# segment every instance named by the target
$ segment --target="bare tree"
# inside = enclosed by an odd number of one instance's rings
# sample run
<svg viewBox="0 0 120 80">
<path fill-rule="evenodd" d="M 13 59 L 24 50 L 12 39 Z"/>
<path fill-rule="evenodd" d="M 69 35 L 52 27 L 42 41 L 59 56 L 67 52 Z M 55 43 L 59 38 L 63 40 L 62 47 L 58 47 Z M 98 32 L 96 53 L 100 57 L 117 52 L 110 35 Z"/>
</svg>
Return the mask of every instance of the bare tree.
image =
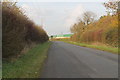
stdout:
<svg viewBox="0 0 120 80">
<path fill-rule="evenodd" d="M 120 0 L 109 0 L 109 1 L 103 4 L 107 10 L 107 13 L 110 14 L 111 13 L 113 15 L 117 13 L 118 5 L 118 3 Z"/>
<path fill-rule="evenodd" d="M 85 26 L 95 21 L 95 19 L 96 15 L 92 12 L 88 11 L 83 14 L 83 19 L 79 18 L 78 17 L 78 22 L 73 25 L 70 29 L 72 33 L 80 33 L 80 34 L 84 32 L 86 27 Z"/>
<path fill-rule="evenodd" d="M 77 24 L 75 23 L 70 29 L 70 30 L 72 33 L 76 33 L 77 31 Z"/>
<path fill-rule="evenodd" d="M 79 21 L 78 23 L 73 25 L 70 29 L 72 33 L 82 33 L 83 32 L 85 27 L 83 26 L 85 26 L 84 23 L 85 22 Z"/>
<path fill-rule="evenodd" d="M 83 13 L 83 21 L 85 24 L 86 25 L 87 25 L 95 21 L 96 14 L 90 11 L 86 11 L 88 12 Z"/>
</svg>

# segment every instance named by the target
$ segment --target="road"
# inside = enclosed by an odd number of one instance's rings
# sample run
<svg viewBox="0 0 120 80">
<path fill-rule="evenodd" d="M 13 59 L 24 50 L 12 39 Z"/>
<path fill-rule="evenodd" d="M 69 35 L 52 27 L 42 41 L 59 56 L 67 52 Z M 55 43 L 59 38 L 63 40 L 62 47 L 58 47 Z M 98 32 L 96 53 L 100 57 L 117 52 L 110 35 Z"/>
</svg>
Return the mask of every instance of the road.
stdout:
<svg viewBox="0 0 120 80">
<path fill-rule="evenodd" d="M 62 42 L 58 41 L 54 41 L 50 48 L 48 52 L 48 56 L 47 60 L 46 60 L 42 70 L 41 77 L 42 78 L 117 78 L 118 76 L 118 55 L 110 53 L 107 52 L 94 49 L 83 47 L 78 46 Z"/>
</svg>

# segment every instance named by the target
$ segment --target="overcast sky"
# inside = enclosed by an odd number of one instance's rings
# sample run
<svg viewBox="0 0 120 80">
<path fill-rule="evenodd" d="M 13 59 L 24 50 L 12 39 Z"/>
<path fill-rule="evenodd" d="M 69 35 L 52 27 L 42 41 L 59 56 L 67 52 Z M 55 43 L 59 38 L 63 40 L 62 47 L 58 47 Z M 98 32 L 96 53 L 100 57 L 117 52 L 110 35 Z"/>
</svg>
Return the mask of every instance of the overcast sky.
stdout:
<svg viewBox="0 0 120 80">
<path fill-rule="evenodd" d="M 103 0 L 68 0 L 70 1 L 66 0 L 61 0 L 61 3 L 60 0 L 50 0 L 48 1 L 50 2 L 46 2 L 49 0 L 45 0 L 43 1 L 45 2 L 41 2 L 44 0 L 25 0 L 27 1 L 25 2 L 21 0 L 22 1 L 17 3 L 18 6 L 22 7 L 22 8 L 27 16 L 37 24 L 39 25 L 43 25 L 43 27 L 46 31 L 49 34 L 47 35 L 63 34 L 70 33 L 70 29 L 71 25 L 75 23 L 78 18 L 78 17 L 82 17 L 82 14 L 86 11 L 90 11 L 94 12 L 97 16 L 96 18 L 98 19 L 100 16 L 105 15 L 106 15 L 106 10 L 102 4 L 103 2 Z"/>
</svg>

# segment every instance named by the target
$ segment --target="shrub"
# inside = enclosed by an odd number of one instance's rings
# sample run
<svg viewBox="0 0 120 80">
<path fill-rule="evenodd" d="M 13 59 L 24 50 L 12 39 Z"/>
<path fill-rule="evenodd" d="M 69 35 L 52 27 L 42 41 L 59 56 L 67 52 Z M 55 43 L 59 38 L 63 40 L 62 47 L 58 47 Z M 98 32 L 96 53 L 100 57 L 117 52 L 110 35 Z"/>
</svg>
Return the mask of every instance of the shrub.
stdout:
<svg viewBox="0 0 120 80">
<path fill-rule="evenodd" d="M 85 42 L 90 43 L 95 42 L 99 42 L 111 45 L 111 46 L 118 47 L 118 15 L 111 15 L 113 16 L 108 15 L 108 16 L 101 17 L 99 20 L 86 26 L 86 27 L 83 33 L 79 32 L 75 33 L 71 38 L 71 40 L 79 42 Z M 76 25 L 76 27 L 79 27 L 79 25 Z"/>
<path fill-rule="evenodd" d="M 33 21 L 29 20 L 30 19 L 26 16 L 24 14 L 16 5 L 16 3 L 10 2 L 3 2 L 2 7 L 2 30 L 3 28 L 2 33 L 3 33 L 2 36 L 3 36 L 2 41 L 3 58 L 6 58 L 20 54 L 20 53 L 25 46 L 29 44 L 29 45 L 34 42 L 35 43 L 42 43 L 48 40 L 48 36 L 44 30 L 40 27 L 36 26 Z"/>
</svg>

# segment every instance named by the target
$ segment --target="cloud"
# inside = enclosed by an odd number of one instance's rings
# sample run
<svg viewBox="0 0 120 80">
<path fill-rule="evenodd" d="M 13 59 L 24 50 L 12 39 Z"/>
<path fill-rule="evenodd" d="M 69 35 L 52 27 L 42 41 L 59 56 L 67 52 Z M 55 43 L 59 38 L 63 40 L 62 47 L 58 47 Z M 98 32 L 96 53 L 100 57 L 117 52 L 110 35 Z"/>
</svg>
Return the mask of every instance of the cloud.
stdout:
<svg viewBox="0 0 120 80">
<path fill-rule="evenodd" d="M 35 21 L 36 24 L 41 25 L 42 21 L 44 21 L 44 24 L 46 20 L 48 20 L 48 18 L 52 17 L 56 15 L 56 13 L 59 13 L 56 11 L 57 9 L 55 7 L 49 7 L 50 5 L 47 6 L 43 6 L 40 4 L 39 5 L 35 3 L 35 4 L 30 5 L 30 4 L 22 4 L 21 7 L 24 13 L 25 12 L 25 15 L 27 15 L 31 20 Z M 44 25 L 45 25 L 45 24 Z"/>
<path fill-rule="evenodd" d="M 22 10 L 25 14 L 26 15 L 32 20 L 36 22 L 35 23 L 40 25 L 42 20 L 45 16 L 45 13 L 48 13 L 46 12 L 47 10 L 46 9 L 42 9 L 39 7 L 37 6 L 39 5 L 33 5 L 31 6 L 27 4 L 22 4 L 21 6 Z"/>
<path fill-rule="evenodd" d="M 71 27 L 75 22 L 76 24 L 77 19 L 80 17 L 82 17 L 82 14 L 85 12 L 83 6 L 82 8 L 82 4 L 81 6 L 80 4 L 76 6 L 73 10 L 68 17 L 66 21 L 66 25 L 67 27 Z"/>
</svg>

